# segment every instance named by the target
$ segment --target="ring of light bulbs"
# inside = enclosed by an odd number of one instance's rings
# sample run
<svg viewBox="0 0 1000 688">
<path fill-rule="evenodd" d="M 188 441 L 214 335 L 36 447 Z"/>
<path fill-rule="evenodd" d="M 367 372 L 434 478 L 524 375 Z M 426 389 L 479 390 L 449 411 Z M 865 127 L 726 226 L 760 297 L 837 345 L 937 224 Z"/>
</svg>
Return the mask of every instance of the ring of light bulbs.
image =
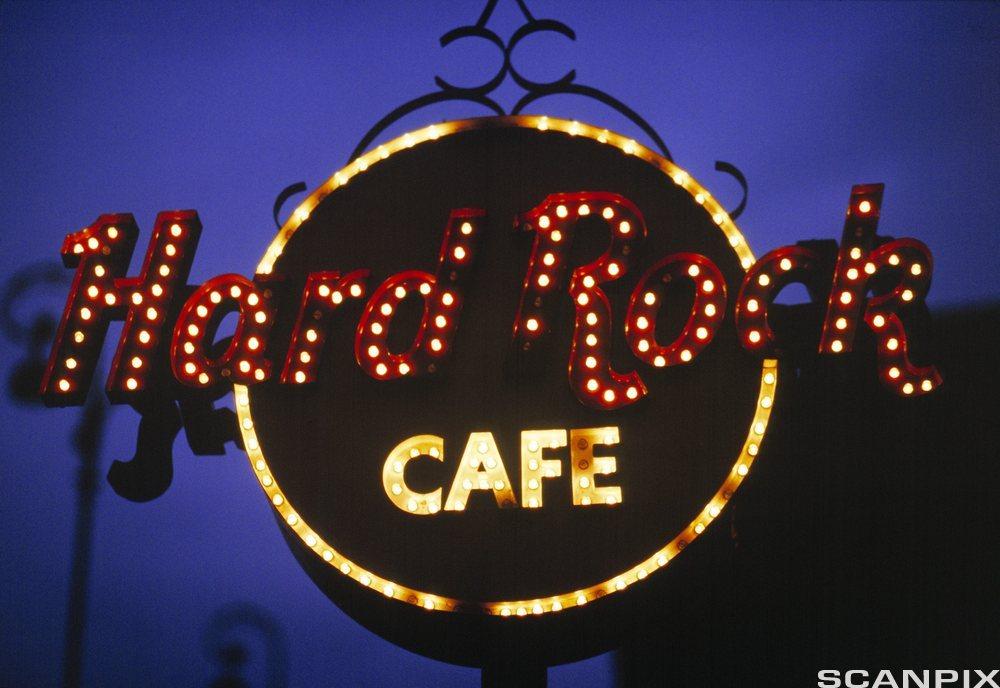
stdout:
<svg viewBox="0 0 1000 688">
<path fill-rule="evenodd" d="M 284 522 L 307 547 L 330 566 L 364 586 L 393 599 L 420 607 L 431 612 L 477 612 L 503 617 L 539 615 L 584 605 L 628 587 L 667 565 L 715 520 L 748 474 L 765 434 L 776 392 L 778 370 L 776 359 L 765 359 L 762 364 L 760 385 L 753 418 L 741 449 L 720 487 L 689 524 L 669 542 L 642 561 L 610 578 L 586 587 L 537 598 L 517 600 L 478 601 L 460 600 L 410 587 L 401 582 L 387 579 L 349 559 L 326 542 L 298 514 L 274 478 L 259 443 L 251 411 L 248 387 L 234 384 L 236 408 L 247 454 L 253 471 L 269 500 Z M 257 268 L 257 274 L 269 275 L 288 241 L 324 198 L 390 155 L 456 133 L 486 128 L 529 128 L 554 134 L 585 137 L 619 149 L 624 155 L 637 157 L 659 169 L 703 207 L 726 237 L 745 271 L 753 264 L 754 258 L 744 238 L 724 208 L 695 180 L 678 166 L 630 138 L 579 122 L 539 116 L 520 115 L 462 120 L 436 124 L 404 135 L 364 154 L 336 173 L 309 196 L 290 216 L 268 248 Z"/>
</svg>

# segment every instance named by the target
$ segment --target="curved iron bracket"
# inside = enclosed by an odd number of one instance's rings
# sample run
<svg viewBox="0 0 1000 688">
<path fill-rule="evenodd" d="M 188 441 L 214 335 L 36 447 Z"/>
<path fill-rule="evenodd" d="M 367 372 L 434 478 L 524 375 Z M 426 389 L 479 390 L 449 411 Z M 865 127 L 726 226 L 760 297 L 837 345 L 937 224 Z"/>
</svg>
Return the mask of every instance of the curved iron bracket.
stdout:
<svg viewBox="0 0 1000 688">
<path fill-rule="evenodd" d="M 306 182 L 297 182 L 285 187 L 277 196 L 274 203 L 272 211 L 272 215 L 276 226 L 280 229 L 282 224 L 279 218 L 280 211 L 284 204 L 291 196 L 305 191 L 307 188 Z"/>
<path fill-rule="evenodd" d="M 715 170 L 728 174 L 737 180 L 742 190 L 742 197 L 736 208 L 729 212 L 730 217 L 735 220 L 740 216 L 745 209 L 747 203 L 748 193 L 748 184 L 746 179 L 742 172 L 734 165 L 728 162 L 722 161 L 716 161 Z"/>
</svg>

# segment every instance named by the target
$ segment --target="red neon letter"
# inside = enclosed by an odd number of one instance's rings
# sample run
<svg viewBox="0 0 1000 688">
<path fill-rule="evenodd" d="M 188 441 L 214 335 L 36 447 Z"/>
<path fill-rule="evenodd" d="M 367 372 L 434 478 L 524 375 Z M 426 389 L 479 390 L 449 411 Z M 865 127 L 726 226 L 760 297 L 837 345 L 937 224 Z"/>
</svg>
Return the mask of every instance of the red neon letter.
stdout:
<svg viewBox="0 0 1000 688">
<path fill-rule="evenodd" d="M 897 311 L 922 302 L 929 287 L 932 271 L 931 255 L 925 245 L 913 239 L 894 240 L 873 250 L 883 185 L 870 185 L 853 188 L 820 344 L 820 353 L 838 353 L 851 351 L 863 301 L 877 272 L 892 271 L 899 273 L 899 281 L 891 292 L 870 298 L 864 313 L 865 321 L 876 335 L 880 378 L 886 386 L 901 395 L 920 395 L 928 393 L 941 384 L 942 378 L 934 365 L 916 366 L 909 361 L 907 334 Z"/>
<path fill-rule="evenodd" d="M 369 270 L 357 270 L 342 276 L 337 272 L 317 272 L 309 274 L 302 296 L 301 306 L 286 357 L 280 379 L 282 383 L 310 383 L 315 381 L 320 357 L 334 311 L 348 298 L 359 299 L 364 296 Z"/>
<path fill-rule="evenodd" d="M 200 221 L 194 211 L 161 212 L 157 217 L 140 276 L 124 278 L 138 235 L 138 229 L 131 214 L 104 215 L 84 230 L 67 236 L 62 249 L 64 264 L 77 269 L 42 384 L 42 398 L 49 405 L 77 405 L 85 399 L 110 320 L 126 318 L 107 383 L 107 393 L 113 402 L 128 400 L 146 388 L 152 370 L 161 363 L 169 333 L 164 334 L 163 329 L 173 310 L 177 289 L 186 283 L 201 230 Z"/>
<path fill-rule="evenodd" d="M 763 356 L 773 356 L 778 343 L 775 334 L 769 324 L 767 316 L 771 304 L 780 291 L 790 283 L 797 282 L 808 285 L 818 266 L 819 262 L 814 250 L 799 246 L 785 246 L 767 253 L 748 270 L 744 278 L 735 310 L 735 323 L 741 344 L 747 349 Z"/>
<path fill-rule="evenodd" d="M 377 289 L 367 303 L 359 322 L 355 338 L 355 358 L 367 375 L 383 380 L 434 372 L 437 364 L 449 351 L 457 328 L 464 295 L 463 286 L 468 279 L 482 225 L 478 220 L 485 216 L 485 210 L 468 208 L 453 210 L 447 223 L 435 275 L 413 269 L 390 276 Z M 390 351 L 387 343 L 389 330 L 399 303 L 411 292 L 423 297 L 424 309 L 418 331 L 409 348 L 400 354 Z"/>
<path fill-rule="evenodd" d="M 873 275 L 884 269 L 894 269 L 900 274 L 899 281 L 891 292 L 870 298 L 865 313 L 865 321 L 876 335 L 880 378 L 887 387 L 904 395 L 920 395 L 928 393 L 941 384 L 942 378 L 934 365 L 916 366 L 909 360 L 907 334 L 897 311 L 923 300 L 929 287 L 932 271 L 931 254 L 925 245 L 915 239 L 901 239 L 885 244 L 872 252 L 868 260 L 875 268 Z"/>
<path fill-rule="evenodd" d="M 219 382 L 222 376 L 234 383 L 251 384 L 269 379 L 272 364 L 264 355 L 269 332 L 273 324 L 274 314 L 267 303 L 266 294 L 256 285 L 246 278 L 234 273 L 213 278 L 197 289 L 183 306 L 175 326 L 171 348 L 171 364 L 175 376 L 182 384 L 193 387 L 206 388 Z M 232 339 L 223 355 L 211 359 L 205 351 L 211 344 L 224 315 L 234 310 L 239 310 L 239 319 Z"/>
<path fill-rule="evenodd" d="M 643 276 L 631 295 L 625 326 L 627 340 L 634 354 L 645 363 L 659 367 L 688 363 L 711 342 L 718 327 L 724 320 L 727 300 L 724 277 L 715 264 L 705 256 L 691 253 L 681 253 L 668 256 L 650 267 Z M 656 322 L 663 298 L 670 284 L 679 279 L 689 279 L 695 283 L 695 292 L 690 315 L 680 334 L 671 344 L 664 346 L 656 342 Z"/>
<path fill-rule="evenodd" d="M 613 370 L 610 363 L 612 313 L 605 292 L 597 285 L 618 279 L 627 272 L 633 261 L 636 248 L 646 236 L 646 226 L 640 211 L 620 194 L 602 192 L 551 194 L 538 206 L 519 218 L 519 224 L 535 231 L 535 237 L 514 329 L 514 341 L 527 350 L 548 332 L 547 318 L 543 318 L 548 296 L 558 293 L 562 283 L 567 255 L 578 219 L 597 212 L 611 227 L 611 241 L 603 254 L 591 263 L 576 268 L 571 275 L 569 290 L 576 309 L 573 340 L 568 367 L 570 385 L 579 400 L 589 406 L 611 410 L 630 404 L 646 395 L 646 388 L 636 371 L 621 374 Z"/>
</svg>

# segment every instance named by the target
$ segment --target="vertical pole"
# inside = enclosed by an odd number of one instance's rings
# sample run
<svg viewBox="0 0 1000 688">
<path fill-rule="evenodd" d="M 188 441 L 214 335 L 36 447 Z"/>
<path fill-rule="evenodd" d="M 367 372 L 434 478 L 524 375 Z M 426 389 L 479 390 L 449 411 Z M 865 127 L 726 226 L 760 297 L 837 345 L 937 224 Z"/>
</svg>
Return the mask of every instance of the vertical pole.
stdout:
<svg viewBox="0 0 1000 688">
<path fill-rule="evenodd" d="M 98 477 L 98 457 L 104 422 L 103 388 L 95 384 L 89 396 L 73 439 L 80 461 L 77 477 L 78 497 L 65 638 L 63 688 L 78 688 L 82 681 L 83 655 L 93 527 Z"/>
<path fill-rule="evenodd" d="M 481 688 L 547 688 L 547 666 L 540 664 L 511 662 L 506 664 L 496 664 L 483 667 L 481 674 Z"/>
</svg>

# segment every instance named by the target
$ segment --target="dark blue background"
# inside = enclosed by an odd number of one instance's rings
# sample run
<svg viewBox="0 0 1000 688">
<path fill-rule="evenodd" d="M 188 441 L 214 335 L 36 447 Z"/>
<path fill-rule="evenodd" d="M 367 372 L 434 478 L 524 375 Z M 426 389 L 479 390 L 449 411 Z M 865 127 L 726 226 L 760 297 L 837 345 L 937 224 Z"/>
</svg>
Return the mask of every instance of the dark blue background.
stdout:
<svg viewBox="0 0 1000 688">
<path fill-rule="evenodd" d="M 436 40 L 446 30 L 478 19 L 480 2 L 264 4 L 176 2 L 157 5 L 4 3 L 0 8 L 0 260 L 4 275 L 33 260 L 57 257 L 62 237 L 105 212 L 134 212 L 146 238 L 157 210 L 195 207 L 206 225 L 191 280 L 231 271 L 249 274 L 274 233 L 269 207 L 280 188 L 302 178 L 313 188 L 337 169 L 370 125 L 397 104 L 433 89 L 433 74 L 467 85 L 487 80 L 501 60 L 485 42 L 464 41 L 442 50 Z M 606 90 L 635 108 L 660 131 L 678 162 L 732 206 L 739 196 L 734 181 L 712 170 L 717 158 L 736 163 L 751 181 L 750 207 L 738 222 L 757 253 L 804 238 L 837 237 L 851 184 L 878 181 L 887 183 L 880 233 L 915 236 L 929 245 L 936 259 L 931 307 L 998 298 L 997 239 L 1000 72 L 1000 6 L 993 4 L 744 4 L 576 3 L 534 0 L 533 14 L 563 20 L 578 32 L 577 43 L 544 34 L 525 40 L 513 58 L 524 75 L 544 81 L 576 67 L 579 82 Z M 477 685 L 477 673 L 421 659 L 383 642 L 351 622 L 316 589 L 289 555 L 241 453 L 194 458 L 180 440 L 172 490 L 151 505 L 130 504 L 104 487 L 99 501 L 85 674 L 87 685 L 204 685 L 215 669 L 202 652 L 200 635 L 211 612 L 222 603 L 251 600 L 279 618 L 289 641 L 291 685 Z M 58 682 L 74 508 L 74 461 L 67 439 L 78 412 L 16 406 L 3 399 L 0 586 L 0 684 L 44 687 Z M 635 128 L 601 105 L 568 96 L 540 102 L 531 111 L 586 121 L 637 135 Z M 611 685 L 609 657 L 550 671 L 551 685 Z M 113 413 L 104 461 L 131 456 L 137 416 L 123 408 Z M 412 114 L 393 134 L 446 118 L 487 114 L 474 106 L 449 106 Z M 521 22 L 514 2 L 502 0 L 490 26 L 505 37 Z M 520 94 L 509 82 L 497 96 L 509 108 Z M 4 376 L 20 351 L 3 342 Z M 60 293 L 45 303 L 61 308 Z"/>
</svg>

